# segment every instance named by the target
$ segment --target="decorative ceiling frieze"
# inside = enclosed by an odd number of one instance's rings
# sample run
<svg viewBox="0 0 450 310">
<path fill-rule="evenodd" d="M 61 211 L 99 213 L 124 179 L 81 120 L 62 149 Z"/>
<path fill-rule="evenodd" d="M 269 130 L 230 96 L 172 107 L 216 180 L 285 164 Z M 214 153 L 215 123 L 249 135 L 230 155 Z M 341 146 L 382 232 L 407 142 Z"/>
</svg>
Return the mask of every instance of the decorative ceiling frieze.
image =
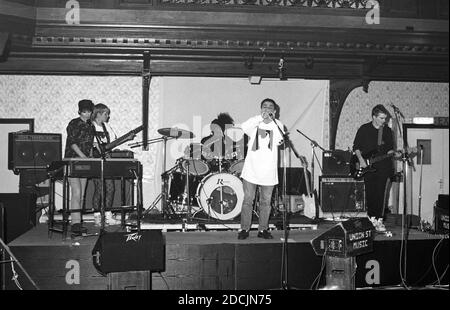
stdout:
<svg viewBox="0 0 450 310">
<path fill-rule="evenodd" d="M 278 62 L 284 60 L 283 74 L 290 78 L 297 78 L 383 80 L 403 80 L 448 81 L 448 3 L 438 0 L 421 1 L 391 0 L 379 1 L 381 18 L 380 25 L 368 25 L 365 20 L 369 0 L 118 0 L 83 0 L 77 1 L 39 0 L 34 7 L 20 0 L 0 0 L 0 33 L 6 33 L 11 41 L 9 55 L 1 55 L 0 73 L 85 74 L 141 74 L 144 53 L 149 52 L 151 72 L 158 75 L 225 76 L 239 76 L 258 75 L 276 78 L 279 74 Z M 65 5 L 70 2 L 79 4 L 80 23 L 68 24 L 66 18 L 69 11 Z"/>
</svg>

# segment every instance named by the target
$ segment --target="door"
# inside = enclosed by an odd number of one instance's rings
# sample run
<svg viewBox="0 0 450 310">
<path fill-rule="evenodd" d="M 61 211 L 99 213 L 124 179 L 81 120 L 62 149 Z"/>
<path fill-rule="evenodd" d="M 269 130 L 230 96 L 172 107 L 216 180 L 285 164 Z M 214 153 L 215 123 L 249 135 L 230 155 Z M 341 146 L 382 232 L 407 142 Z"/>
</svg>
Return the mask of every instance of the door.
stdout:
<svg viewBox="0 0 450 310">
<path fill-rule="evenodd" d="M 407 198 L 411 206 L 408 206 L 408 214 L 412 214 L 420 216 L 423 221 L 433 224 L 434 214 L 434 206 L 439 194 L 449 194 L 449 129 L 435 126 L 417 125 L 410 125 L 405 127 L 405 133 L 409 147 L 417 147 L 419 152 L 412 160 L 414 165 L 408 172 L 407 176 L 411 177 L 408 183 L 411 191 Z"/>
</svg>

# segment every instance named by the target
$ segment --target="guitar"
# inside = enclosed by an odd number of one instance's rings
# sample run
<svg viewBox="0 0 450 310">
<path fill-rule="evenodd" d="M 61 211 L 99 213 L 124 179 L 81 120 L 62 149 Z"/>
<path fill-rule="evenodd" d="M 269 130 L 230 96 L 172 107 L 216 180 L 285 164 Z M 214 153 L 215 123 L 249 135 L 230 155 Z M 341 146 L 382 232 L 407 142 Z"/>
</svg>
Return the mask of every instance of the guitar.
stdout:
<svg viewBox="0 0 450 310">
<path fill-rule="evenodd" d="M 362 155 L 363 159 L 364 159 L 367 166 L 363 168 L 360 167 L 360 163 L 358 158 L 356 154 L 353 154 L 350 160 L 350 174 L 354 179 L 359 180 L 363 178 L 365 174 L 377 171 L 373 166 L 374 163 L 381 161 L 387 158 L 394 157 L 399 157 L 402 155 L 402 151 L 397 151 L 381 155 L 377 155 L 377 150 L 373 150 Z M 417 148 L 415 147 L 413 148 L 408 148 L 407 151 L 409 158 L 411 158 L 417 154 Z"/>
<path fill-rule="evenodd" d="M 307 171 L 308 163 L 305 157 L 303 156 L 299 156 L 299 158 L 302 164 L 303 168 L 303 172 L 305 180 L 307 195 L 303 194 L 302 197 L 304 203 L 304 207 L 303 214 L 307 217 L 313 219 L 317 217 L 316 210 L 316 198 L 315 193 L 312 193 L 310 187 L 310 182 Z"/>
<path fill-rule="evenodd" d="M 125 134 L 113 141 L 109 143 L 101 145 L 104 152 L 108 152 L 112 150 L 114 148 L 130 140 L 133 140 L 135 135 L 141 131 L 143 130 L 144 126 L 142 125 L 138 127 Z"/>
</svg>

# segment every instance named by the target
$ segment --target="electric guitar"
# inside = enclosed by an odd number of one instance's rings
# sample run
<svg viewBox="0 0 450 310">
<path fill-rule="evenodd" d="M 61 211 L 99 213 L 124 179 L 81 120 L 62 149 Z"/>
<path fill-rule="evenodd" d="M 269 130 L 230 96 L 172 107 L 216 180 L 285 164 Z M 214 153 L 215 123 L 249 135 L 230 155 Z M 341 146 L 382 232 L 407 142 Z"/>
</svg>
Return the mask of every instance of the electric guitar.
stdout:
<svg viewBox="0 0 450 310">
<path fill-rule="evenodd" d="M 141 131 L 142 131 L 144 126 L 142 125 L 138 127 L 125 134 L 113 141 L 109 143 L 105 144 L 102 145 L 102 150 L 103 148 L 104 152 L 108 152 L 112 150 L 114 148 L 130 140 L 133 140 L 135 135 Z"/>
<path fill-rule="evenodd" d="M 315 193 L 312 193 L 310 187 L 310 182 L 307 171 L 308 163 L 305 157 L 303 156 L 299 156 L 299 158 L 302 164 L 303 168 L 303 172 L 305 180 L 307 195 L 303 194 L 302 197 L 304 203 L 304 207 L 303 214 L 307 217 L 312 219 L 316 218 L 316 200 Z"/>
<path fill-rule="evenodd" d="M 350 160 L 350 174 L 354 179 L 359 180 L 363 178 L 365 174 L 377 171 L 373 166 L 374 163 L 381 161 L 387 158 L 394 157 L 401 157 L 402 153 L 401 151 L 394 152 L 380 155 L 376 155 L 378 151 L 373 150 L 362 155 L 363 159 L 364 159 L 367 166 L 363 168 L 360 165 L 359 159 L 354 153 Z M 407 153 L 410 158 L 414 157 L 417 153 L 417 148 L 415 147 L 413 148 L 408 148 Z"/>
</svg>

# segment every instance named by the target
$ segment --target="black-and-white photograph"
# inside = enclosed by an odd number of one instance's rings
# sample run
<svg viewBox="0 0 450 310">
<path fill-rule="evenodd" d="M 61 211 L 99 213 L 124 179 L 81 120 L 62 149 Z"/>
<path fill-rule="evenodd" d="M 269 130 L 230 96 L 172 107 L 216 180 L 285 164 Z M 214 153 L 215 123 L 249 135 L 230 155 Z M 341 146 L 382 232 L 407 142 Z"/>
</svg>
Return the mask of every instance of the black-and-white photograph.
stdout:
<svg viewBox="0 0 450 310">
<path fill-rule="evenodd" d="M 449 2 L 445 0 L 5 0 L 0 0 L 0 291 L 35 290 L 136 290 L 174 292 L 165 304 L 203 307 L 228 306 L 280 305 L 283 295 L 296 302 L 298 291 L 449 291 Z"/>
</svg>

